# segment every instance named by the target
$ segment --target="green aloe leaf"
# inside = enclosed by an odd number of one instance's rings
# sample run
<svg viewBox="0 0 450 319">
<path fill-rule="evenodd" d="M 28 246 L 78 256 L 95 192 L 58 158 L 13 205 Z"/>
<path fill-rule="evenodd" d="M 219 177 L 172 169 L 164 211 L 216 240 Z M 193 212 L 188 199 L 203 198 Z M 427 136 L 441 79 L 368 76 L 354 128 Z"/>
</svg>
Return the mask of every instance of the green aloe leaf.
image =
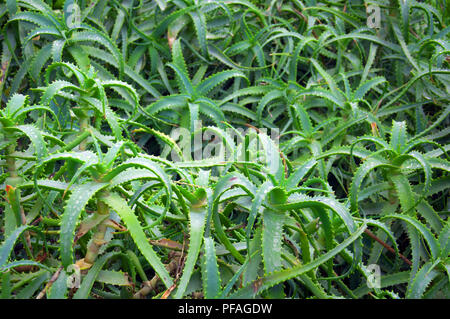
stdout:
<svg viewBox="0 0 450 319">
<path fill-rule="evenodd" d="M 277 284 L 305 273 L 317 267 L 332 258 L 358 238 L 365 231 L 366 226 L 365 224 L 359 228 L 341 243 L 326 253 L 315 259 L 311 262 L 305 265 L 299 265 L 292 268 L 272 273 L 254 281 L 242 288 L 238 290 L 229 297 L 234 298 L 250 298 L 256 296 L 261 292 Z"/>
<path fill-rule="evenodd" d="M 133 240 L 140 251 L 161 279 L 165 286 L 168 288 L 173 284 L 173 281 L 160 259 L 149 243 L 140 223 L 136 216 L 128 205 L 127 202 L 116 193 L 109 193 L 100 197 L 101 200 L 118 214 L 124 222 Z"/>
<path fill-rule="evenodd" d="M 198 205 L 191 206 L 189 217 L 189 240 L 190 238 L 185 264 L 181 278 L 175 294 L 176 299 L 183 298 L 186 289 L 197 261 L 200 251 L 201 245 L 203 241 L 203 234 L 205 229 L 206 219 L 208 208 L 205 204 L 200 202 Z"/>
<path fill-rule="evenodd" d="M 215 298 L 221 291 L 221 280 L 219 270 L 217 263 L 217 258 L 214 245 L 214 240 L 210 237 L 204 237 L 204 262 L 202 266 L 203 292 L 204 291 L 205 298 Z"/>
<path fill-rule="evenodd" d="M 87 183 L 77 186 L 73 189 L 65 207 L 61 222 L 60 245 L 61 260 L 65 268 L 72 264 L 73 264 L 73 246 L 75 229 L 80 215 L 89 201 L 94 197 L 96 193 L 108 186 L 108 183 L 87 182 Z"/>
</svg>

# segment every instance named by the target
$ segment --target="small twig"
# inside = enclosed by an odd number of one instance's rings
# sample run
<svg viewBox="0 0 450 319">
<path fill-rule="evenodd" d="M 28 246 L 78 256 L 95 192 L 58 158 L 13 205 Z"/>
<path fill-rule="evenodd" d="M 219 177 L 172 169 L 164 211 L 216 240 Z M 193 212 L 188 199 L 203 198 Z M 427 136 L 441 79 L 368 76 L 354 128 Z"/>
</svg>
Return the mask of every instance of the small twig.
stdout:
<svg viewBox="0 0 450 319">
<path fill-rule="evenodd" d="M 149 240 L 149 242 L 153 245 L 177 251 L 182 251 L 183 249 L 183 245 L 175 241 L 171 241 L 173 240 L 162 238 L 164 239 L 156 240 Z"/>
<path fill-rule="evenodd" d="M 58 278 L 63 268 L 62 265 L 53 275 L 42 291 L 39 294 L 36 298 L 37 299 L 42 299 L 44 296 L 46 292 Z"/>
<path fill-rule="evenodd" d="M 148 295 L 150 292 L 156 290 L 160 280 L 160 276 L 156 275 L 149 281 L 147 281 L 143 282 L 143 286 L 139 291 L 134 294 L 133 298 L 136 299 L 141 299 Z M 179 264 L 179 260 L 180 259 L 176 258 L 179 253 L 174 252 L 172 261 L 169 264 L 165 265 L 165 267 L 169 273 L 173 273 L 174 271 L 178 269 Z M 166 295 L 166 293 L 170 294 L 170 292 L 176 287 L 175 283 L 173 286 L 169 287 L 169 288 L 165 293 Z"/>
<path fill-rule="evenodd" d="M 170 296 L 171 292 L 175 289 L 179 279 L 181 272 L 181 271 L 184 267 L 185 259 L 184 251 L 185 245 L 186 240 L 183 240 L 183 244 L 178 263 L 177 267 L 176 274 L 173 285 L 166 290 L 161 297 L 161 299 L 166 299 Z"/>
<path fill-rule="evenodd" d="M 289 177 L 288 176 L 288 171 L 286 159 L 284 155 L 280 149 L 279 152 L 279 153 L 282 159 L 284 167 L 285 174 L 285 178 Z"/>
<path fill-rule="evenodd" d="M 241 224 L 236 225 L 227 229 L 225 229 L 226 232 L 230 232 L 235 230 L 245 228 L 246 226 L 246 224 L 245 223 L 241 223 Z"/>
<path fill-rule="evenodd" d="M 395 254 L 395 250 L 390 246 L 377 237 L 377 236 L 370 231 L 371 230 L 366 229 L 364 232 L 370 237 L 379 243 L 385 248 L 391 252 Z M 398 251 L 398 256 L 406 263 L 411 266 L 412 264 L 412 262 L 407 258 L 399 252 Z"/>
<path fill-rule="evenodd" d="M 179 260 L 178 267 L 176 273 L 176 278 L 177 280 L 180 274 L 182 269 L 183 269 L 185 260 L 184 255 L 185 257 L 184 249 L 185 251 L 185 244 L 187 239 L 185 233 L 183 243 Z"/>
<path fill-rule="evenodd" d="M 39 221 L 42 221 L 43 220 L 41 216 L 39 216 L 39 217 L 34 220 L 34 221 L 30 223 L 30 225 L 35 226 L 41 222 Z"/>
<path fill-rule="evenodd" d="M 291 240 L 289 239 L 284 235 L 283 234 L 283 238 L 286 243 L 290 246 L 294 253 L 297 259 L 300 259 L 299 253 L 297 249 Z"/>
<path fill-rule="evenodd" d="M 410 27 L 409 30 L 413 35 L 416 39 L 420 39 L 420 38 L 416 32 L 411 28 L 413 27 Z"/>
<path fill-rule="evenodd" d="M 174 181 L 175 183 L 183 185 L 187 185 L 193 187 L 201 187 L 201 186 L 188 183 L 179 181 Z"/>
<path fill-rule="evenodd" d="M 176 288 L 176 283 L 173 284 L 173 285 L 166 290 L 163 294 L 160 299 L 167 299 L 170 295 L 172 291 Z"/>
</svg>

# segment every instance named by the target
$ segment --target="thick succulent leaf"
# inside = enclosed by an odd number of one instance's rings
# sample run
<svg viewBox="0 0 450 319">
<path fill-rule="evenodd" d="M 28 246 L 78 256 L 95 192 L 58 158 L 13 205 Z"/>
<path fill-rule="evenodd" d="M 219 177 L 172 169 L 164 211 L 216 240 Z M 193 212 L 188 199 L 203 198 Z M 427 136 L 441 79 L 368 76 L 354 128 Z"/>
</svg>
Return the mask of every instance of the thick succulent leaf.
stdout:
<svg viewBox="0 0 450 319">
<path fill-rule="evenodd" d="M 197 9 L 198 10 L 193 10 L 188 13 L 193 21 L 199 44 L 202 53 L 204 57 L 209 57 L 207 46 L 207 32 L 206 19 L 204 14 L 201 10 Z"/>
<path fill-rule="evenodd" d="M 28 33 L 27 37 L 24 40 L 24 44 L 28 43 L 30 41 L 34 38 L 38 36 L 51 35 L 58 37 L 62 35 L 61 34 L 57 28 L 53 27 L 47 27 L 39 27 L 35 29 Z"/>
<path fill-rule="evenodd" d="M 406 146 L 407 139 L 406 122 L 399 122 L 393 121 L 391 133 L 391 137 L 390 144 L 393 150 L 400 154 L 405 146 Z"/>
<path fill-rule="evenodd" d="M 113 56 L 118 66 L 119 70 L 120 78 L 124 72 L 124 60 L 121 53 L 118 49 L 113 41 L 106 35 L 92 28 L 90 31 L 75 32 L 72 34 L 71 41 L 78 42 L 95 42 L 106 47 L 110 52 Z"/>
<path fill-rule="evenodd" d="M 145 169 L 130 168 L 115 176 L 111 181 L 111 188 L 113 188 L 119 185 L 130 182 L 130 181 L 144 179 L 154 179 L 159 180 L 158 176 L 154 174 L 154 173 L 150 171 Z"/>
<path fill-rule="evenodd" d="M 118 214 L 124 222 L 132 238 L 139 250 L 161 279 L 165 286 L 168 288 L 173 285 L 173 281 L 160 259 L 149 243 L 140 223 L 136 216 L 128 205 L 127 202 L 116 193 L 111 193 L 107 195 L 103 195 L 100 199 L 101 200 Z"/>
<path fill-rule="evenodd" d="M 392 166 L 387 162 L 374 158 L 370 158 L 364 162 L 358 169 L 355 174 L 353 178 L 350 190 L 350 195 L 349 197 L 352 210 L 358 210 L 358 196 L 359 190 L 362 186 L 362 184 L 365 178 L 370 172 L 379 167 L 386 167 L 388 168 Z"/>
<path fill-rule="evenodd" d="M 273 188 L 273 184 L 269 181 L 267 181 L 261 185 L 255 195 L 252 202 L 251 208 L 249 213 L 247 225 L 246 230 L 246 234 L 247 248 L 250 244 L 251 233 L 253 229 L 255 221 L 258 216 L 262 212 L 264 208 L 262 205 L 266 197 L 266 194 Z"/>
<path fill-rule="evenodd" d="M 381 276 L 380 281 L 380 288 L 386 288 L 391 286 L 395 286 L 395 285 L 407 283 L 409 278 L 409 271 L 402 271 L 404 272 L 399 272 L 392 274 L 388 274 Z M 360 298 L 368 294 L 372 289 L 367 286 L 367 283 L 359 288 L 357 288 L 354 292 L 357 297 Z"/>
<path fill-rule="evenodd" d="M 339 107 L 343 107 L 344 101 L 331 93 L 327 90 L 319 88 L 308 88 L 310 89 L 306 89 L 299 93 L 296 97 L 299 98 L 303 96 L 314 96 L 323 99 L 325 99 L 333 103 Z"/>
<path fill-rule="evenodd" d="M 285 214 L 281 212 L 270 209 L 265 209 L 263 212 L 263 221 L 262 244 L 262 252 L 264 264 L 265 273 L 268 274 L 282 269 L 282 260 L 281 256 L 282 250 L 283 227 L 285 220 Z"/>
<path fill-rule="evenodd" d="M 441 255 L 444 259 L 445 258 L 450 255 L 450 223 L 448 220 L 444 227 L 440 233 L 439 237 L 439 241 L 441 250 Z"/>
<path fill-rule="evenodd" d="M 367 92 L 376 86 L 381 84 L 382 83 L 387 81 L 384 77 L 375 77 L 363 83 L 361 83 L 357 90 L 353 93 L 353 99 L 357 100 L 362 99 L 363 99 Z"/>
<path fill-rule="evenodd" d="M 10 21 L 25 21 L 33 23 L 42 27 L 48 26 L 52 25 L 52 20 L 43 15 L 36 12 L 31 12 L 28 11 L 24 12 L 20 12 L 12 16 L 9 20 Z"/>
<path fill-rule="evenodd" d="M 21 235 L 22 233 L 31 228 L 31 226 L 26 225 L 22 225 L 14 230 L 5 240 L 0 248 L 0 267 L 3 267 L 7 262 L 13 248 L 17 240 Z"/>
<path fill-rule="evenodd" d="M 30 140 L 34 147 L 37 157 L 38 160 L 41 160 L 46 157 L 48 153 L 47 149 L 46 144 L 40 130 L 36 127 L 30 124 L 26 125 L 19 125 L 15 127 L 17 129 L 23 132 Z"/>
<path fill-rule="evenodd" d="M 203 235 L 205 228 L 206 218 L 208 207 L 206 206 L 202 206 L 198 207 L 191 207 L 189 215 L 189 246 L 182 275 L 175 294 L 176 299 L 183 298 L 186 289 L 197 261 L 200 251 L 201 245 L 203 241 Z"/>
<path fill-rule="evenodd" d="M 84 278 L 79 288 L 74 295 L 72 299 L 86 299 L 89 297 L 90 293 L 95 281 L 101 270 L 107 261 L 112 258 L 122 253 L 116 252 L 110 252 L 97 259 L 93 265 L 89 270 L 87 275 Z"/>
<path fill-rule="evenodd" d="M 205 95 L 209 93 L 210 91 L 216 87 L 229 79 L 233 78 L 238 77 L 246 78 L 246 76 L 241 72 L 233 70 L 227 70 L 217 73 L 216 73 L 205 79 L 195 88 L 197 94 L 200 95 Z"/>
<path fill-rule="evenodd" d="M 132 284 L 129 279 L 127 274 L 120 271 L 106 270 L 101 270 L 98 274 L 96 278 L 96 281 L 101 283 L 114 285 L 119 286 L 131 286 Z"/>
<path fill-rule="evenodd" d="M 205 298 L 211 299 L 217 297 L 221 290 L 221 280 L 219 271 L 217 263 L 217 258 L 215 250 L 214 241 L 211 237 L 204 237 L 204 261 L 202 265 L 202 270 L 203 290 Z"/>
<path fill-rule="evenodd" d="M 272 273 L 254 281 L 242 288 L 231 294 L 230 298 L 250 298 L 256 296 L 261 292 L 282 282 L 308 272 L 326 262 L 350 245 L 353 241 L 357 240 L 364 231 L 366 227 L 365 224 L 359 228 L 341 243 L 339 244 L 331 250 L 317 258 L 308 264 L 295 266 L 289 269 L 284 270 Z"/>
<path fill-rule="evenodd" d="M 61 222 L 60 243 L 60 249 L 62 264 L 66 268 L 73 263 L 73 254 L 74 232 L 80 215 L 89 201 L 94 197 L 96 193 L 108 186 L 108 183 L 86 182 L 88 183 L 74 187 L 65 207 Z"/>
<path fill-rule="evenodd" d="M 6 117 L 13 118 L 15 114 L 27 104 L 27 100 L 28 100 L 27 96 L 20 94 L 14 94 L 9 100 L 7 104 L 5 109 L 1 111 Z"/>
<path fill-rule="evenodd" d="M 53 98 L 58 94 L 64 89 L 71 89 L 77 91 L 81 91 L 81 89 L 70 82 L 69 82 L 62 80 L 56 80 L 46 88 L 44 93 L 41 98 L 40 104 L 45 105 L 49 105 Z"/>
<path fill-rule="evenodd" d="M 295 170 L 295 172 L 290 175 L 286 182 L 286 185 L 287 189 L 291 189 L 296 187 L 309 172 L 317 165 L 317 161 L 315 159 L 311 159 L 305 163 Z"/>
<path fill-rule="evenodd" d="M 327 83 L 334 97 L 339 100 L 342 100 L 343 98 L 342 94 L 332 76 L 322 68 L 322 67 L 315 59 L 311 59 L 312 64 L 317 70 Z"/>
<path fill-rule="evenodd" d="M 439 273 L 433 269 L 436 265 L 431 260 L 425 264 L 421 268 L 416 275 L 412 285 L 409 286 L 407 291 L 406 298 L 413 299 L 420 299 L 431 282 Z"/>
<path fill-rule="evenodd" d="M 403 213 L 411 216 L 415 214 L 414 210 L 413 210 L 416 206 L 416 197 L 412 191 L 411 186 L 406 176 L 401 174 L 392 175 L 390 179 L 394 185 L 397 195 L 403 210 Z"/>
<path fill-rule="evenodd" d="M 153 115 L 165 110 L 169 110 L 174 108 L 183 106 L 187 105 L 188 96 L 186 95 L 169 95 L 171 96 L 164 97 L 153 103 L 144 109 L 147 114 Z"/>
<path fill-rule="evenodd" d="M 67 284 L 68 278 L 67 273 L 63 270 L 62 269 L 56 281 L 52 284 L 47 294 L 47 299 L 65 299 L 67 298 L 68 290 Z"/>
<path fill-rule="evenodd" d="M 430 249 L 431 256 L 435 259 L 438 258 L 440 251 L 440 245 L 438 240 L 434 236 L 428 228 L 427 228 L 419 221 L 416 218 L 404 215 L 396 214 L 387 215 L 382 217 L 382 219 L 392 218 L 399 219 L 405 221 L 409 225 L 410 225 L 420 233 L 427 243 Z"/>
<path fill-rule="evenodd" d="M 436 233 L 441 233 L 441 232 L 443 225 L 443 221 L 439 215 L 428 202 L 424 201 L 421 201 L 417 206 L 416 208 L 418 213 L 422 216 Z"/>
</svg>

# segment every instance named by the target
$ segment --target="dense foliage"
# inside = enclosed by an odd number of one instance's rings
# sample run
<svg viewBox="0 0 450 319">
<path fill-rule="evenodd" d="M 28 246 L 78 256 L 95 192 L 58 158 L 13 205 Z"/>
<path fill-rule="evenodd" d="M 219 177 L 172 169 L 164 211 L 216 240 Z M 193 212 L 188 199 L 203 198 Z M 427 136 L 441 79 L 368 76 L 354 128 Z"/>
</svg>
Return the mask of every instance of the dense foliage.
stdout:
<svg viewBox="0 0 450 319">
<path fill-rule="evenodd" d="M 1 298 L 445 298 L 450 298 L 449 146 L 450 78 L 450 2 L 443 0 L 375 0 L 371 1 L 267 0 L 152 0 L 5 0 L 0 5 L 1 44 L 0 101 L 0 276 Z M 368 22 L 376 8 L 380 14 L 379 28 L 371 28 Z"/>
</svg>

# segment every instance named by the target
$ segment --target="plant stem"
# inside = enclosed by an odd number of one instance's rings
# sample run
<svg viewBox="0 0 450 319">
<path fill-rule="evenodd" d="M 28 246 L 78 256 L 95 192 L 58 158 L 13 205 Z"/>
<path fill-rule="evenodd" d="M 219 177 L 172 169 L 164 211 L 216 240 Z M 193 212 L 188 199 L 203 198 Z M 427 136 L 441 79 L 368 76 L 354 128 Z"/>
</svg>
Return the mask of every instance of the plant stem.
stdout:
<svg viewBox="0 0 450 319">
<path fill-rule="evenodd" d="M 16 143 L 12 143 L 12 144 L 8 146 L 7 151 L 8 156 L 6 158 L 7 169 L 11 180 L 16 179 L 18 176 L 16 168 L 15 158 L 11 156 L 15 151 Z M 17 186 L 15 185 L 10 185 L 13 186 Z"/>
<path fill-rule="evenodd" d="M 87 117 L 81 117 L 80 120 L 80 136 L 83 136 L 84 134 L 87 130 L 89 123 L 89 118 Z M 82 139 L 79 145 L 79 150 L 81 151 L 85 151 L 87 147 L 87 141 L 85 137 L 84 139 Z"/>
<path fill-rule="evenodd" d="M 104 239 L 105 235 L 107 229 L 108 219 L 104 219 L 97 227 L 95 232 L 89 245 L 87 251 L 84 261 L 89 264 L 93 264 L 95 261 L 98 255 L 100 247 L 105 243 Z M 109 215 L 109 210 L 108 206 L 104 203 L 98 199 L 97 204 L 97 210 L 96 214 L 103 215 Z"/>
<path fill-rule="evenodd" d="M 60 274 L 63 269 L 63 267 L 60 267 L 53 275 L 44 288 L 38 295 L 36 298 L 37 299 L 42 299 L 45 295 L 45 293 L 49 290 L 52 285 L 58 278 Z"/>
<path fill-rule="evenodd" d="M 77 136 L 74 140 L 70 142 L 65 146 L 61 148 L 61 152 L 64 151 L 69 151 L 86 140 L 90 133 L 88 130 L 84 130 L 81 134 Z"/>
<path fill-rule="evenodd" d="M 15 215 L 16 219 L 16 223 L 17 227 L 26 224 L 26 217 L 23 208 L 20 204 L 20 190 L 16 188 L 21 182 L 21 178 L 19 177 L 17 172 L 15 158 L 11 156 L 15 151 L 16 146 L 16 142 L 14 142 L 7 147 L 7 155 L 6 160 L 7 166 L 7 170 L 9 174 L 9 178 L 6 179 L 6 185 L 9 185 L 9 189 L 7 186 L 7 196 L 10 205 Z M 29 258 L 33 258 L 32 248 L 30 236 L 29 232 L 25 231 L 21 236 L 25 249 Z"/>
<path fill-rule="evenodd" d="M 134 294 L 133 298 L 136 299 L 141 299 L 148 295 L 151 292 L 156 290 L 157 286 L 160 281 L 159 275 L 155 275 L 150 281 L 147 281 L 143 282 L 143 286 L 142 287 L 138 292 Z M 178 269 L 181 255 L 180 253 L 175 253 L 172 255 L 172 259 L 170 263 L 166 265 L 165 266 L 169 273 L 173 273 L 174 271 Z"/>
<path fill-rule="evenodd" d="M 370 237 L 376 241 L 380 244 L 385 248 L 391 252 L 391 253 L 396 254 L 395 250 L 390 246 L 383 241 L 370 231 L 371 230 L 366 229 L 364 232 Z M 412 264 L 412 262 L 407 258 L 405 256 L 398 252 L 398 256 L 406 263 L 411 266 Z"/>
</svg>

